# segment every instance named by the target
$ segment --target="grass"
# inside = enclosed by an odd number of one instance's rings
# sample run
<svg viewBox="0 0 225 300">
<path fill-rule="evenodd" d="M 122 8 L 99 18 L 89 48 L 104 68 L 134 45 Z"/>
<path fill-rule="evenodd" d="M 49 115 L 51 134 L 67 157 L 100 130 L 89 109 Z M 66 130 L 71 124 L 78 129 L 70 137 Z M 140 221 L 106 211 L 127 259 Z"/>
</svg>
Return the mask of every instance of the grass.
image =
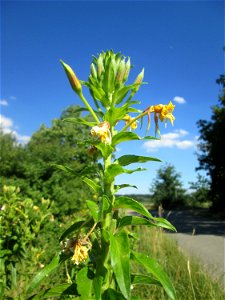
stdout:
<svg viewBox="0 0 225 300">
<path fill-rule="evenodd" d="M 208 274 L 204 271 L 199 263 L 193 258 L 189 259 L 179 250 L 175 241 L 169 237 L 165 235 L 162 231 L 144 227 L 139 230 L 139 236 L 140 238 L 137 245 L 138 250 L 156 259 L 164 269 L 169 276 L 176 290 L 178 300 L 225 300 L 225 294 L 219 284 L 213 281 Z M 156 286 L 142 285 L 136 285 L 131 293 L 135 299 L 146 300 L 164 300 L 169 299 L 162 288 Z M 145 273 L 145 271 L 138 266 L 133 266 L 133 271 L 136 273 Z"/>
</svg>

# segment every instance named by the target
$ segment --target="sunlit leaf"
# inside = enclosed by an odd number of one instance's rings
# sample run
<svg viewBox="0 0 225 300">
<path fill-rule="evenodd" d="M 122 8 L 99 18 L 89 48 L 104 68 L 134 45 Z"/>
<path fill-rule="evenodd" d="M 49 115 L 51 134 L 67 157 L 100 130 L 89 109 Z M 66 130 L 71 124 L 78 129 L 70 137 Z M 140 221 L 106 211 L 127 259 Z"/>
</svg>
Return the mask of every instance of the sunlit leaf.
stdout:
<svg viewBox="0 0 225 300">
<path fill-rule="evenodd" d="M 136 212 L 145 216 L 149 218 L 153 218 L 149 211 L 139 202 L 129 197 L 124 196 L 120 196 L 115 199 L 115 201 L 114 208 L 119 209 L 119 208 L 128 209 Z"/>
<path fill-rule="evenodd" d="M 120 185 L 115 185 L 114 188 L 115 192 L 116 192 L 121 189 L 125 188 L 130 187 L 137 189 L 137 186 L 128 184 L 122 184 Z"/>
<path fill-rule="evenodd" d="M 162 285 L 159 281 L 154 278 L 150 276 L 138 274 L 132 274 L 131 276 L 131 280 L 132 284 L 142 284 L 157 285 L 162 287 Z"/>
<path fill-rule="evenodd" d="M 92 294 L 92 286 L 93 280 L 91 280 L 88 276 L 88 267 L 84 267 L 78 272 L 76 278 L 77 288 L 78 292 L 80 295 L 79 299 L 82 300 L 93 299 Z"/>
<path fill-rule="evenodd" d="M 116 176 L 117 176 L 124 173 L 130 174 L 132 173 L 147 170 L 143 168 L 138 168 L 133 170 L 129 170 L 125 169 L 121 166 L 118 164 L 111 164 L 107 169 L 105 174 L 108 181 L 108 182 L 112 182 Z"/>
<path fill-rule="evenodd" d="M 96 122 L 92 122 L 85 120 L 87 119 L 81 118 L 65 118 L 63 121 L 71 123 L 77 123 L 85 125 L 92 127 L 96 125 Z"/>
<path fill-rule="evenodd" d="M 67 257 L 60 255 L 62 254 L 56 254 L 50 263 L 43 268 L 33 279 L 27 289 L 27 294 L 30 294 L 33 290 L 39 286 L 44 279 L 45 278 L 54 270 L 58 267 L 60 263 L 64 261 L 66 258 Z"/>
<path fill-rule="evenodd" d="M 99 185 L 93 180 L 86 177 L 82 179 L 85 183 L 89 186 L 97 193 L 101 193 L 102 189 L 100 185 Z"/>
<path fill-rule="evenodd" d="M 162 268 L 155 260 L 141 253 L 133 252 L 131 254 L 131 259 L 135 260 L 138 263 L 145 267 L 147 271 L 153 275 L 162 285 L 167 294 L 170 298 L 170 299 L 175 300 L 176 298 L 176 296 L 174 288 L 168 276 Z"/>
<path fill-rule="evenodd" d="M 112 234 L 111 233 L 110 240 L 110 253 L 111 263 L 116 279 L 118 285 L 120 289 L 120 290 L 126 299 L 130 299 L 130 251 L 129 240 L 126 231 L 122 231 L 114 235 Z"/>
<path fill-rule="evenodd" d="M 125 166 L 130 164 L 133 163 L 144 163 L 150 161 L 155 161 L 160 162 L 162 161 L 158 159 L 153 157 L 140 156 L 134 155 L 124 155 L 120 157 L 114 162 L 118 162 L 121 166 Z"/>
<path fill-rule="evenodd" d="M 99 208 L 96 202 L 95 202 L 91 200 L 86 200 L 87 205 L 95 222 L 97 223 L 99 220 Z"/>
</svg>

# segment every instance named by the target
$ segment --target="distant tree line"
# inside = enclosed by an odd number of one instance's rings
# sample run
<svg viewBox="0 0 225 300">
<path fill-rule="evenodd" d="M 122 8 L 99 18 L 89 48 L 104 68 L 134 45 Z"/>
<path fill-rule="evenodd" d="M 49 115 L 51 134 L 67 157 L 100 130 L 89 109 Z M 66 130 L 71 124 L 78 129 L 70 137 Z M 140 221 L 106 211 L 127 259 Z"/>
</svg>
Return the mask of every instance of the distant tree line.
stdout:
<svg viewBox="0 0 225 300">
<path fill-rule="evenodd" d="M 42 124 L 38 131 L 33 134 L 29 142 L 25 145 L 20 145 L 12 134 L 8 133 L 7 134 L 0 130 L 0 137 L 1 151 L 0 156 L 1 162 L 0 166 L 1 182 L 1 186 L 19 186 L 23 195 L 39 201 L 42 197 L 54 200 L 54 215 L 60 215 L 71 214 L 82 209 L 89 194 L 89 189 L 82 181 L 79 175 L 79 171 L 89 165 L 93 165 L 93 161 L 88 155 L 87 150 L 81 142 L 87 138 L 89 131 L 88 126 L 65 122 L 63 120 L 70 117 L 75 117 L 79 118 L 80 114 L 79 107 L 71 106 L 62 113 L 59 119 L 54 119 L 51 126 L 49 128 Z M 64 172 L 58 169 L 55 165 L 65 165 L 72 169 L 74 174 Z"/>
</svg>

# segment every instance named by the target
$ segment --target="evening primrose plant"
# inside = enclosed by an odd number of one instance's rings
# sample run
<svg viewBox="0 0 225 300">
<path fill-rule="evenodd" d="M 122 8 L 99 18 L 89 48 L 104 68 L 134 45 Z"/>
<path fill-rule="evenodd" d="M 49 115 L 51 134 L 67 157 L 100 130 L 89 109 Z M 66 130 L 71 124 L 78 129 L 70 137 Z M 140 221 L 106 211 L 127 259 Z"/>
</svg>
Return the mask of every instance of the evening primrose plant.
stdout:
<svg viewBox="0 0 225 300">
<path fill-rule="evenodd" d="M 176 299 L 174 288 L 167 275 L 156 261 L 151 258 L 151 253 L 145 254 L 136 252 L 133 248 L 135 233 L 132 229 L 136 226 L 147 226 L 160 227 L 175 231 L 174 227 L 166 219 L 153 217 L 149 211 L 139 202 L 129 197 L 116 195 L 120 189 L 131 186 L 126 183 L 118 185 L 114 182 L 118 175 L 143 171 L 143 168 L 130 169 L 126 167 L 134 163 L 143 163 L 151 161 L 160 161 L 158 158 L 128 154 L 116 158 L 116 149 L 120 143 L 136 140 L 157 139 L 150 136 L 141 137 L 133 131 L 142 123 L 143 118 L 147 117 L 149 128 L 152 114 L 155 125 L 155 134 L 159 134 L 159 121 L 164 122 L 170 121 L 173 125 L 174 118 L 173 114 L 174 106 L 171 102 L 164 104 L 149 105 L 145 110 L 141 111 L 135 107 L 139 102 L 135 101 L 134 97 L 143 83 L 144 68 L 132 84 L 127 84 L 131 67 L 130 59 L 112 51 L 101 52 L 98 57 L 94 57 L 90 69 L 90 74 L 87 81 L 80 81 L 70 66 L 61 61 L 72 88 L 82 101 L 84 106 L 81 110 L 88 111 L 92 117 L 92 121 L 87 121 L 87 118 L 69 118 L 64 121 L 77 123 L 90 127 L 90 134 L 85 141 L 89 155 L 98 160 L 98 167 L 93 174 L 89 165 L 76 174 L 83 179 L 84 184 L 88 185 L 93 192 L 93 199 L 87 199 L 86 203 L 90 213 L 87 218 L 77 221 L 64 232 L 60 239 L 62 243 L 62 252 L 56 255 L 50 264 L 46 267 L 34 278 L 29 287 L 27 293 L 31 294 L 35 288 L 39 286 L 42 280 L 63 261 L 69 260 L 73 263 L 72 274 L 67 276 L 67 284 L 56 286 L 33 297 L 35 299 L 40 299 L 63 295 L 85 300 L 90 299 L 132 299 L 132 286 L 140 284 L 155 284 L 162 287 L 171 299 Z M 132 273 L 130 265 L 134 263 L 142 265 L 146 270 L 146 275 Z M 83 93 L 83 87 L 88 88 L 93 100 L 94 106 L 86 99 Z M 65 166 L 58 166 L 66 171 L 74 174 L 74 171 Z M 135 213 L 127 215 L 126 210 Z"/>
</svg>

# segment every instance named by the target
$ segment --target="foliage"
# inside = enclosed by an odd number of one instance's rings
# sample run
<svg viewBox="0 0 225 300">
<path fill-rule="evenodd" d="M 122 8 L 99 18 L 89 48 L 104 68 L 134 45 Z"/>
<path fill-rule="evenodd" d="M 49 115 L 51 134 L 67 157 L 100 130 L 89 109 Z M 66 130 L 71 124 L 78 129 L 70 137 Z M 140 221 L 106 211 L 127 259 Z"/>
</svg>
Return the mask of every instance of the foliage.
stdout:
<svg viewBox="0 0 225 300">
<path fill-rule="evenodd" d="M 138 251 L 146 253 L 151 253 L 151 257 L 160 261 L 160 263 L 170 277 L 174 285 L 177 295 L 177 299 L 190 300 L 196 299 L 201 300 L 223 300 L 225 295 L 222 287 L 208 275 L 207 270 L 204 269 L 194 257 L 188 257 L 177 247 L 177 243 L 171 236 L 156 228 L 149 228 L 142 226 L 137 233 L 138 238 L 136 247 Z M 134 286 L 133 293 L 137 300 L 167 300 L 168 298 L 165 292 L 158 285 L 142 284 L 144 285 Z M 145 270 L 138 265 L 134 264 L 132 266 L 133 272 L 145 274 Z"/>
<path fill-rule="evenodd" d="M 162 205 L 164 209 L 165 208 L 170 208 L 180 206 L 184 204 L 185 196 L 185 190 L 183 189 L 181 179 L 180 181 L 181 175 L 176 171 L 175 167 L 169 164 L 167 164 L 163 166 L 157 171 L 157 176 L 153 182 L 150 188 L 151 196 L 151 201 L 157 206 Z"/>
<path fill-rule="evenodd" d="M 84 207 L 83 203 L 90 193 L 87 187 L 81 181 L 79 172 L 88 166 L 95 168 L 92 159 L 88 157 L 87 146 L 82 144 L 82 140 L 87 136 L 88 132 L 87 126 L 80 126 L 74 123 L 63 122 L 63 119 L 71 117 L 79 118 L 81 111 L 79 107 L 71 106 L 64 111 L 59 119 L 53 120 L 52 126 L 48 128 L 43 124 L 38 131 L 33 134 L 28 144 L 23 146 L 18 145 L 13 135 L 1 133 L 0 137 L 1 147 L 1 173 L 2 185 L 7 184 L 19 185 L 24 194 L 34 199 L 41 199 L 42 196 L 54 200 L 54 214 L 59 216 L 71 214 L 79 210 Z M 58 170 L 55 165 L 65 164 L 71 172 L 66 174 Z"/>
<path fill-rule="evenodd" d="M 133 234 L 130 225 L 134 226 L 143 225 L 151 227 L 162 227 L 172 230 L 176 230 L 168 221 L 162 218 L 154 218 L 142 204 L 132 198 L 123 196 L 115 196 L 115 193 L 128 184 L 116 185 L 115 180 L 119 174 L 144 171 L 142 168 L 130 169 L 129 165 L 136 163 L 144 163 L 148 161 L 160 161 L 156 158 L 133 155 L 125 155 L 116 159 L 114 155 L 116 148 L 121 142 L 143 139 L 136 134 L 126 130 L 130 127 L 133 131 L 137 126 L 137 120 L 154 113 L 154 118 L 156 126 L 156 132 L 159 132 L 159 120 L 173 122 L 175 118 L 172 114 L 174 106 L 171 102 L 167 105 L 151 105 L 142 112 L 132 106 L 138 103 L 133 98 L 143 81 L 144 71 L 139 74 L 133 84 L 125 85 L 131 68 L 130 60 L 117 53 L 107 51 L 94 58 L 91 67 L 91 73 L 87 82 L 79 80 L 69 65 L 61 61 L 72 88 L 82 101 L 94 120 L 89 120 L 82 118 L 64 118 L 72 124 L 79 123 L 81 128 L 85 125 L 91 127 L 90 136 L 86 135 L 86 144 L 89 148 L 89 154 L 95 159 L 101 158 L 98 163 L 98 167 L 95 171 L 94 176 L 90 176 L 90 169 L 84 169 L 79 174 L 83 182 L 95 194 L 85 202 L 90 212 L 87 216 L 71 225 L 62 235 L 60 240 L 64 242 L 64 250 L 60 253 L 56 254 L 51 263 L 33 278 L 27 290 L 27 295 L 31 295 L 32 299 L 43 299 L 52 296 L 68 295 L 77 296 L 81 299 L 131 299 L 131 286 L 145 282 L 160 285 L 171 299 L 176 298 L 173 286 L 168 276 L 156 261 L 147 255 L 134 251 L 132 247 L 133 241 Z M 48 275 L 64 261 L 69 259 L 75 264 L 70 273 L 66 273 L 69 284 L 55 286 L 34 296 L 34 291 Z M 131 262 L 135 262 L 143 266 L 146 270 L 145 277 L 132 273 L 130 268 Z M 87 86 L 95 104 L 92 108 L 82 93 L 83 86 Z M 147 218 L 135 216 L 125 216 L 123 210 L 131 210 Z M 73 171 L 59 164 L 58 168 L 71 172 Z M 135 113 L 134 117 L 130 117 L 129 113 Z"/>
<path fill-rule="evenodd" d="M 210 187 L 209 180 L 203 176 L 199 174 L 197 174 L 197 177 L 196 182 L 189 182 L 189 187 L 192 192 L 190 196 L 192 201 L 191 201 L 194 206 L 200 205 L 209 201 L 209 189 Z"/>
<path fill-rule="evenodd" d="M 1 275 L 0 290 L 0 299 L 4 299 L 4 295 L 8 289 L 14 290 L 14 296 L 16 295 L 21 275 L 20 273 L 26 260 L 31 261 L 36 268 L 40 268 L 39 257 L 44 253 L 44 248 L 37 247 L 37 241 L 46 219 L 53 221 L 53 217 L 50 211 L 50 201 L 43 198 L 39 206 L 36 206 L 31 199 L 21 197 L 19 189 L 13 186 L 3 186 L 3 196 L 0 197 L 0 219 L 1 223 L 0 232 L 0 271 Z"/>
<path fill-rule="evenodd" d="M 212 107 L 212 115 L 210 121 L 203 120 L 199 120 L 197 124 L 198 124 L 200 135 L 199 141 L 200 139 L 199 147 L 200 153 L 198 153 L 199 167 L 198 169 L 206 170 L 210 178 L 210 193 L 209 195 L 212 202 L 212 209 L 216 212 L 220 212 L 225 211 L 225 196 L 224 198 L 225 190 L 225 157 L 223 154 L 225 151 L 225 141 L 224 137 L 225 127 L 225 75 L 221 75 L 217 82 L 222 88 L 221 94 L 219 97 L 219 104 Z"/>
</svg>

